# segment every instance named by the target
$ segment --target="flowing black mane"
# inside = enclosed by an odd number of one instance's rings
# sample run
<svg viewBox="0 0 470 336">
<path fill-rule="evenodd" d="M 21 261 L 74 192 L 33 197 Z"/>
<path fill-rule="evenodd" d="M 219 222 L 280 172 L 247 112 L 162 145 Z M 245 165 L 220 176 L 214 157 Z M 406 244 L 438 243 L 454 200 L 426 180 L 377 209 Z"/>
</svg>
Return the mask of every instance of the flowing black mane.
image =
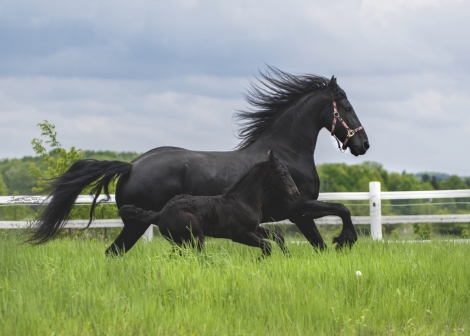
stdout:
<svg viewBox="0 0 470 336">
<path fill-rule="evenodd" d="M 259 83 L 251 83 L 250 91 L 245 95 L 246 101 L 253 107 L 246 111 L 240 111 L 235 114 L 235 118 L 239 121 L 240 128 L 238 132 L 238 136 L 241 140 L 237 147 L 239 149 L 246 148 L 256 141 L 266 129 L 288 106 L 301 97 L 309 93 L 328 88 L 330 80 L 324 77 L 312 75 L 293 75 L 282 71 L 274 67 L 268 66 L 266 73 L 260 72 L 261 79 L 257 78 Z"/>
</svg>

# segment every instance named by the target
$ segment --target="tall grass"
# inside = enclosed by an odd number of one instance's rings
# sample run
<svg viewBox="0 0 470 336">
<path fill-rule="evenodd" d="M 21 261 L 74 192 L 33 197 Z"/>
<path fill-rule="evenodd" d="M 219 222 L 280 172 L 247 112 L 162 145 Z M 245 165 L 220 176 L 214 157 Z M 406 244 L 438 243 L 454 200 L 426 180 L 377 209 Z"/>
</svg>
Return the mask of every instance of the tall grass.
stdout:
<svg viewBox="0 0 470 336">
<path fill-rule="evenodd" d="M 258 261 L 260 250 L 221 240 L 209 240 L 204 253 L 183 250 L 181 255 L 173 255 L 167 242 L 157 239 L 150 243 L 141 242 L 124 257 L 107 259 L 103 253 L 110 241 L 61 239 L 38 247 L 19 245 L 15 234 L 3 233 L 0 238 L 0 335 L 302 335 L 452 334 L 456 332 L 468 333 L 470 329 L 470 245 L 437 241 L 427 244 L 409 244 L 373 242 L 365 238 L 359 240 L 352 250 L 317 253 L 307 244 L 289 244 L 293 257 L 285 258 L 275 246 L 272 258 Z"/>
</svg>

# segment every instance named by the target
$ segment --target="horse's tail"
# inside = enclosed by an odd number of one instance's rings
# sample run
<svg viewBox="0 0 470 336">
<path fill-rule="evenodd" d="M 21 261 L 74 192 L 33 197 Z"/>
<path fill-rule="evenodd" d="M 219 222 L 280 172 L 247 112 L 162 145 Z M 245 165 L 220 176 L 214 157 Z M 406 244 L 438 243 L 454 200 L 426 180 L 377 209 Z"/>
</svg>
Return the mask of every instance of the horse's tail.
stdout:
<svg viewBox="0 0 470 336">
<path fill-rule="evenodd" d="M 161 212 L 147 211 L 136 207 L 132 205 L 125 205 L 118 209 L 120 218 L 132 218 L 137 219 L 147 224 L 153 224 L 158 226 L 158 223 Z"/>
<path fill-rule="evenodd" d="M 86 187 L 90 185 L 93 187 L 90 194 L 95 194 L 90 211 L 90 218 L 87 229 L 92 221 L 92 216 L 97 204 L 97 199 L 103 189 L 109 201 L 109 185 L 111 181 L 120 176 L 129 172 L 132 164 L 119 161 L 101 161 L 89 159 L 76 161 L 64 174 L 52 179 L 45 191 L 49 194 L 50 202 L 40 214 L 33 224 L 33 231 L 27 242 L 34 244 L 42 244 L 47 242 L 58 234 L 58 231 L 67 223 L 68 217 L 77 197 L 82 191 Z"/>
</svg>

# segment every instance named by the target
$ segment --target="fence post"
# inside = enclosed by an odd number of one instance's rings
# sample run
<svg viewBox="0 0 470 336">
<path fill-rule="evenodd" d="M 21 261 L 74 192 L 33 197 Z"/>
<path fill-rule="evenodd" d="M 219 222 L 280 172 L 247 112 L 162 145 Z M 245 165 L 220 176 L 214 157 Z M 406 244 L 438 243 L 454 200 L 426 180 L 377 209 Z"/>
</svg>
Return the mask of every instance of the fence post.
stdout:
<svg viewBox="0 0 470 336">
<path fill-rule="evenodd" d="M 153 225 L 151 224 L 142 236 L 143 239 L 147 241 L 152 241 L 153 237 Z"/>
<path fill-rule="evenodd" d="M 381 186 L 380 182 L 369 182 L 370 204 L 370 225 L 371 235 L 373 240 L 382 240 L 381 210 Z"/>
</svg>

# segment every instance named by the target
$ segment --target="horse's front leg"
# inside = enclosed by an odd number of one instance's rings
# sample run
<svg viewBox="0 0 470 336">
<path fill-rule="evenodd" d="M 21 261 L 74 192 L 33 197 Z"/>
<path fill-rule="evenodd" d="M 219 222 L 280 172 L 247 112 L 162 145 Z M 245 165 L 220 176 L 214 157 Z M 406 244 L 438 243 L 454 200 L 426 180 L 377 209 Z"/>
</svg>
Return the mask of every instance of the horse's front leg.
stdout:
<svg viewBox="0 0 470 336">
<path fill-rule="evenodd" d="M 298 213 L 290 216 L 289 220 L 297 226 L 297 227 L 306 238 L 311 245 L 313 246 L 316 251 L 323 251 L 327 249 L 327 246 L 318 230 L 314 221 L 311 217 L 303 216 L 302 217 L 301 213 Z"/>
<path fill-rule="evenodd" d="M 296 212 L 302 217 L 305 217 L 313 223 L 313 219 L 319 218 L 330 215 L 341 217 L 343 224 L 343 228 L 339 236 L 333 239 L 333 243 L 337 244 L 337 249 L 341 249 L 343 246 L 347 246 L 351 247 L 357 240 L 357 234 L 353 225 L 349 209 L 341 203 L 330 203 L 313 200 L 309 200 L 298 207 Z"/>
</svg>

